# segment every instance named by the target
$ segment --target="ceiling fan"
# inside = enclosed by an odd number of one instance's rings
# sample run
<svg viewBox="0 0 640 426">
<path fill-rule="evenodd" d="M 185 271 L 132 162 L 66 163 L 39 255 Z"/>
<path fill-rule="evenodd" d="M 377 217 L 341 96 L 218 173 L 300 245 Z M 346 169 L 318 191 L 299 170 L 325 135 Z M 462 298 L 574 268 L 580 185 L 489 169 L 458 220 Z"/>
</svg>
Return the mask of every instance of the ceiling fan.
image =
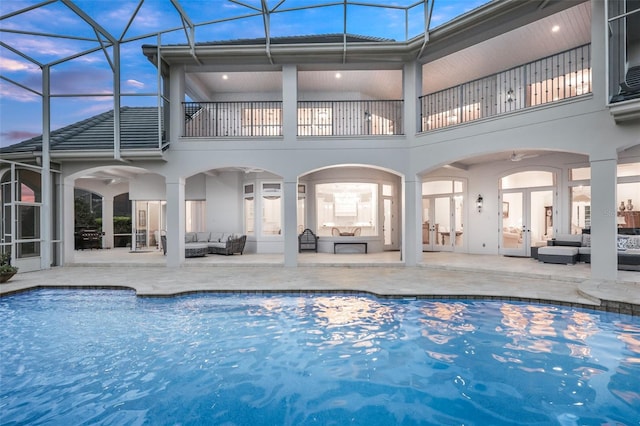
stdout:
<svg viewBox="0 0 640 426">
<path fill-rule="evenodd" d="M 531 154 L 521 153 L 517 153 L 514 151 L 510 157 L 510 161 L 516 162 L 529 158 L 537 157 L 540 154 Z"/>
</svg>

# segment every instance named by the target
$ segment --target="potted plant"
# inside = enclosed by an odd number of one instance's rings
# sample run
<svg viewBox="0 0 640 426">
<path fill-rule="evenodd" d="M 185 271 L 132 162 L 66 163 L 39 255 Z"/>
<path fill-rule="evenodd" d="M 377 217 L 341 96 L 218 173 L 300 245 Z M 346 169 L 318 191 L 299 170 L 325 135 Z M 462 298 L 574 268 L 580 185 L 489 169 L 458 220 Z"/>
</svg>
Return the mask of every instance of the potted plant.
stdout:
<svg viewBox="0 0 640 426">
<path fill-rule="evenodd" d="M 6 282 L 18 272 L 18 268 L 11 265 L 11 258 L 9 253 L 0 253 L 0 283 Z"/>
</svg>

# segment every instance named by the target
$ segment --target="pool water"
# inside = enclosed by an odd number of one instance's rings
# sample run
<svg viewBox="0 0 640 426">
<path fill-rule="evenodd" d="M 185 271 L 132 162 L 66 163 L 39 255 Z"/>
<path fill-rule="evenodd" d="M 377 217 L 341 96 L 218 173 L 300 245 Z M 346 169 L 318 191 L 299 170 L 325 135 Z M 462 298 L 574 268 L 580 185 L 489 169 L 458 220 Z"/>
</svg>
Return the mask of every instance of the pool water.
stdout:
<svg viewBox="0 0 640 426">
<path fill-rule="evenodd" d="M 497 301 L 423 300 L 394 300 L 355 295 L 193 295 L 170 298 L 137 298 L 133 292 L 114 290 L 42 290 L 0 298 L 0 424 L 120 425 L 203 424 L 230 425 L 402 425 L 640 425 L 640 317 L 544 305 Z"/>
</svg>

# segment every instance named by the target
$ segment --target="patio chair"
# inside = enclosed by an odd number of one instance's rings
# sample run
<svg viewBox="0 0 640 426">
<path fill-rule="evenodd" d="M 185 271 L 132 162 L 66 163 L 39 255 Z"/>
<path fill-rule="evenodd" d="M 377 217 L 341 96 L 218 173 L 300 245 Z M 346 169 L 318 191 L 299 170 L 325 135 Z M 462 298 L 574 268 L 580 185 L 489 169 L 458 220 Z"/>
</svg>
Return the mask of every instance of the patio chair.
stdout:
<svg viewBox="0 0 640 426">
<path fill-rule="evenodd" d="M 640 97 L 640 66 L 633 66 L 628 69 L 626 73 L 625 78 L 619 85 L 620 89 L 618 94 L 611 97 L 611 102 L 617 102 L 634 99 Z"/>
<path fill-rule="evenodd" d="M 626 76 L 624 81 L 620 83 L 620 86 L 623 91 L 630 94 L 640 93 L 640 66 L 635 66 L 628 69 Z"/>
<path fill-rule="evenodd" d="M 299 252 L 302 252 L 304 250 L 309 250 L 317 252 L 318 248 L 317 242 L 319 237 L 314 234 L 311 230 L 307 228 L 298 236 L 299 242 Z"/>
</svg>

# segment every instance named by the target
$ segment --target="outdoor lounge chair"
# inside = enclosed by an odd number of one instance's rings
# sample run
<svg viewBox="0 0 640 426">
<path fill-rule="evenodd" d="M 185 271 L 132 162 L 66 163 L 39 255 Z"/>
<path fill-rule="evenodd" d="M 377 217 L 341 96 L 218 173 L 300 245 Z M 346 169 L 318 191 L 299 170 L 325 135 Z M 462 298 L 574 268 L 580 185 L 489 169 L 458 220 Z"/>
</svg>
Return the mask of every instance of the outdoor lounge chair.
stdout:
<svg viewBox="0 0 640 426">
<path fill-rule="evenodd" d="M 635 66 L 629 68 L 626 73 L 625 78 L 620 84 L 620 92 L 612 97 L 611 102 L 618 102 L 633 99 L 640 98 L 640 66 Z"/>
<path fill-rule="evenodd" d="M 318 239 L 319 237 L 314 234 L 311 230 L 307 228 L 298 236 L 299 242 L 299 252 L 302 252 L 303 250 L 310 251 L 315 251 L 317 254 L 318 248 Z"/>
<path fill-rule="evenodd" d="M 640 93 L 640 66 L 635 66 L 628 69 L 626 76 L 624 81 L 620 83 L 620 86 L 623 91 L 630 94 Z"/>
</svg>

